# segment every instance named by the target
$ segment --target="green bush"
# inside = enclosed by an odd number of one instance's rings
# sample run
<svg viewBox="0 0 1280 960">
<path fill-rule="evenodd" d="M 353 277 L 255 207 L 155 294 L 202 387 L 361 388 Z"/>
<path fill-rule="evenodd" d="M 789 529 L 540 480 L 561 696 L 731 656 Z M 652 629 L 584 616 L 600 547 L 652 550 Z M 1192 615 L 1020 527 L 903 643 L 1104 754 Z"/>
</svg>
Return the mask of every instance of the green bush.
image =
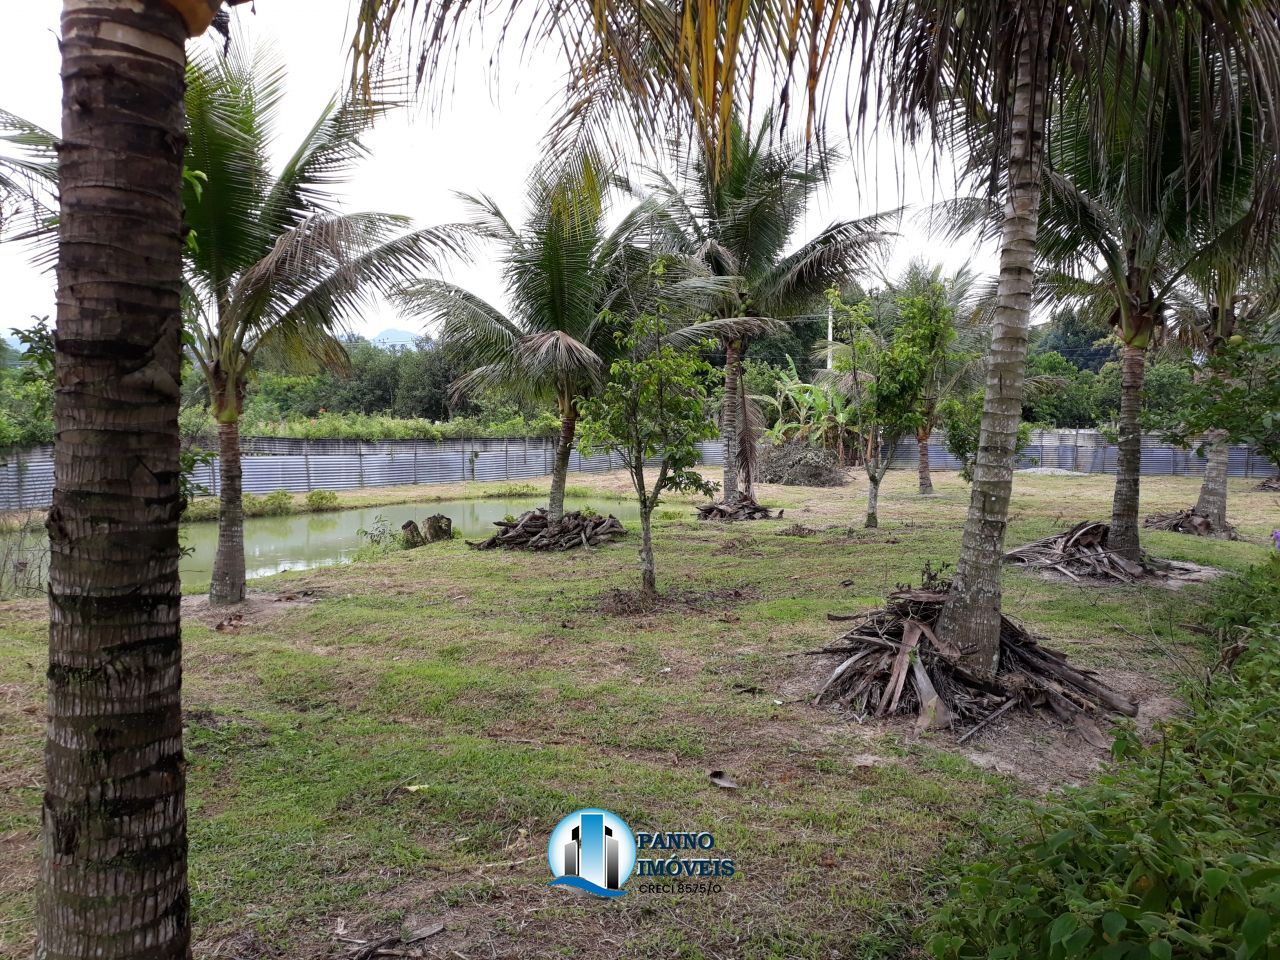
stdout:
<svg viewBox="0 0 1280 960">
<path fill-rule="evenodd" d="M 247 517 L 257 517 L 265 515 L 266 511 L 265 499 L 249 492 L 242 494 L 242 508 L 243 514 Z"/>
<path fill-rule="evenodd" d="M 1012 837 L 989 839 L 989 854 L 963 871 L 950 900 L 937 917 L 929 952 L 942 960 L 978 958 L 1083 958 L 1106 960 L 1137 958 L 1280 958 L 1280 894 L 1280 650 L 1280 557 L 1268 564 L 1222 587 L 1209 622 L 1250 643 L 1234 674 L 1219 670 L 1210 681 L 1184 691 L 1195 712 L 1165 723 L 1158 744 L 1142 746 L 1125 727 L 1112 748 L 1118 762 L 1097 783 L 1050 800 L 1022 819 Z"/>
<path fill-rule="evenodd" d="M 306 505 L 309 511 L 318 512 L 336 510 L 339 506 L 339 499 L 337 493 L 327 490 L 312 490 L 306 496 Z"/>
<path fill-rule="evenodd" d="M 263 502 L 265 516 L 281 516 L 291 514 L 293 510 L 293 496 L 290 492 L 283 490 L 277 490 L 267 495 Z"/>
<path fill-rule="evenodd" d="M 219 503 L 218 498 L 210 497 L 204 497 L 188 501 L 182 515 L 183 520 L 189 522 L 213 521 L 218 519 Z"/>
</svg>

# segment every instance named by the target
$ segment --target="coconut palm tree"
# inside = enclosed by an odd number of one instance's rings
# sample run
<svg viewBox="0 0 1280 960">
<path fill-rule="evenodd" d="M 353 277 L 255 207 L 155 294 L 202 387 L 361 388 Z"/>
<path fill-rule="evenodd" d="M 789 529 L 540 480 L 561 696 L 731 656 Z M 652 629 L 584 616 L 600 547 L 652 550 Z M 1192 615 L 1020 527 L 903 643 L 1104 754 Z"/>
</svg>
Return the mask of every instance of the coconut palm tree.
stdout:
<svg viewBox="0 0 1280 960">
<path fill-rule="evenodd" d="M 715 132 L 730 127 L 734 102 L 749 102 L 756 76 L 778 77 L 782 102 L 803 102 L 808 131 L 821 133 L 824 108 L 836 92 L 858 119 L 875 109 L 910 141 L 925 135 L 980 142 L 993 125 L 999 149 L 991 155 L 989 186 L 1002 201 L 1001 258 L 978 461 L 957 572 L 937 628 L 961 650 L 965 668 L 986 675 L 998 668 L 1001 600 L 1000 577 L 1025 376 L 1043 156 L 1052 105 L 1067 102 L 1067 86 L 1092 105 L 1089 121 L 1104 131 L 1111 119 L 1105 104 L 1124 101 L 1138 74 L 1116 76 L 1104 68 L 1109 50 L 1143 41 L 1138 60 L 1162 63 L 1168 96 L 1180 105 L 1193 85 L 1224 106 L 1192 159 L 1197 177 L 1211 170 L 1240 130 L 1243 104 L 1258 103 L 1259 135 L 1273 145 L 1280 143 L 1274 76 L 1280 75 L 1280 27 L 1267 3 L 1207 0 L 1188 7 L 1151 0 L 1003 0 L 894 0 L 751 4 L 734 0 L 553 0 L 531 5 L 535 19 L 522 34 L 526 43 L 546 42 L 571 60 L 567 122 L 605 130 L 609 106 L 622 111 L 642 138 L 666 128 L 674 117 L 695 126 L 700 142 L 726 144 Z M 424 79 L 435 76 L 444 54 L 467 33 L 468 11 L 479 13 L 489 5 L 482 1 L 406 5 L 395 0 L 361 0 L 353 43 L 356 78 L 371 76 L 392 40 L 413 25 Z M 1195 61 L 1234 62 L 1236 71 L 1197 71 Z M 853 59 L 861 60 L 858 96 L 847 100 Z M 1192 47 L 1205 56 L 1186 57 Z"/>
<path fill-rule="evenodd" d="M 56 225 L 56 215 L 52 207 L 57 178 L 56 137 L 50 132 L 0 108 L 0 164 L 0 240 L 47 239 L 45 253 L 52 246 Z M 21 234 L 5 237 L 6 231 L 15 225 L 22 226 Z"/>
<path fill-rule="evenodd" d="M 181 960 L 191 955 L 182 731 L 179 552 L 179 391 L 181 338 L 184 43 L 207 27 L 219 3 L 172 3 L 97 4 L 66 1 L 62 17 L 63 118 L 61 136 L 57 283 L 55 485 L 50 517 L 48 709 L 36 955 L 47 958 L 105 956 L 126 960 Z"/>
<path fill-rule="evenodd" d="M 280 171 L 271 171 L 266 157 L 283 97 L 284 66 L 269 48 L 236 35 L 226 54 L 208 49 L 194 56 L 187 72 L 187 117 L 188 165 L 203 177 L 188 181 L 184 197 L 189 231 L 184 307 L 191 359 L 207 384 L 219 435 L 219 536 L 209 593 L 213 603 L 234 603 L 244 598 L 245 576 L 239 421 L 254 364 L 267 359 L 302 369 L 343 367 L 346 358 L 339 336 L 373 291 L 390 289 L 435 263 L 436 252 L 457 249 L 456 240 L 439 231 L 411 230 L 406 218 L 380 213 L 342 213 L 334 190 L 365 152 L 361 137 L 386 106 L 348 98 L 330 102 Z"/>
<path fill-rule="evenodd" d="M 541 166 L 531 178 L 528 193 L 529 219 L 519 228 L 487 197 L 463 197 L 475 214 L 470 221 L 448 230 L 497 247 L 511 308 L 507 313 L 457 284 L 438 279 L 423 279 L 405 287 L 398 296 L 405 309 L 439 326 L 441 340 L 456 346 L 473 360 L 474 368 L 454 385 L 459 393 L 475 387 L 493 387 L 528 401 L 554 404 L 561 422 L 552 474 L 548 508 L 549 522 L 558 523 L 563 516 L 566 479 L 582 401 L 604 384 L 617 348 L 618 318 L 637 312 L 637 299 L 652 295 L 651 269 L 655 261 L 650 244 L 655 204 L 645 201 L 631 210 L 611 229 L 611 195 L 617 183 L 594 157 L 584 155 L 558 166 Z M 674 276 L 662 289 L 663 299 L 680 304 L 689 293 L 702 298 L 719 287 L 695 277 Z M 698 266 L 673 252 L 668 258 L 685 268 Z"/>
<path fill-rule="evenodd" d="M 726 502 L 737 499 L 741 491 L 750 497 L 760 428 L 744 389 L 742 364 L 758 318 L 781 317 L 820 305 L 824 291 L 850 283 L 858 271 L 866 267 L 888 236 L 880 228 L 890 214 L 834 223 L 792 250 L 793 237 L 814 194 L 827 183 L 838 154 L 821 146 L 809 148 L 801 140 L 785 138 L 768 112 L 753 133 L 736 117 L 727 130 L 727 150 L 722 162 L 716 163 L 714 144 L 691 152 L 675 141 L 670 152 L 683 176 L 677 181 L 657 171 L 652 178 L 664 211 L 658 225 L 665 245 L 699 259 L 709 274 L 732 282 L 734 291 L 717 305 L 717 316 L 725 322 L 725 391 L 720 420 L 725 449 L 723 495 Z"/>
</svg>

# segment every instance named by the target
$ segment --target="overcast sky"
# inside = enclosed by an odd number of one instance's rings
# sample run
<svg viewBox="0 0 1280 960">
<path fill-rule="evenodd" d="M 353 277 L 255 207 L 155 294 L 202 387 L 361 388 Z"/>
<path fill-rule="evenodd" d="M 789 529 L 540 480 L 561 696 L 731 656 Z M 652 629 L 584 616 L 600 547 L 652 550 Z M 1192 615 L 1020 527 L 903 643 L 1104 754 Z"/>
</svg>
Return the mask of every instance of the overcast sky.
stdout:
<svg viewBox="0 0 1280 960">
<path fill-rule="evenodd" d="M 486 64 L 488 53 L 479 43 L 461 56 L 455 69 L 453 93 L 433 116 L 421 108 L 404 109 L 381 120 L 368 139 L 372 157 L 355 172 L 346 195 L 350 208 L 403 213 L 426 225 L 455 221 L 464 214 L 453 192 L 488 193 L 514 218 L 523 219 L 524 180 L 538 159 L 540 142 L 555 111 L 560 69 L 553 57 L 535 57 L 504 71 L 494 83 Z M 311 0 L 304 13 L 288 0 L 259 0 L 232 13 L 253 36 L 276 42 L 289 69 L 288 96 L 275 152 L 280 160 L 287 156 L 346 77 L 350 0 Z M 57 41 L 59 2 L 6 4 L 3 54 L 0 58 L 0 107 L 56 132 L 60 124 L 60 89 Z M 900 161 L 894 145 L 881 141 L 860 161 L 864 174 L 857 178 L 849 162 L 837 171 L 830 190 L 811 209 L 802 233 L 807 237 L 835 219 L 861 216 L 904 203 L 917 204 L 951 195 L 949 179 L 936 180 L 931 163 L 912 156 Z M 0 331 L 28 325 L 30 316 L 54 316 L 54 278 L 29 265 L 24 251 L 15 244 L 0 244 L 0 287 L 4 292 Z M 952 271 L 969 261 L 980 272 L 995 271 L 993 251 L 942 243 L 907 221 L 889 254 L 886 268 L 891 274 L 919 255 Z M 500 304 L 504 303 L 499 272 L 482 258 L 480 263 L 454 267 L 451 279 Z M 422 332 L 422 324 L 384 304 L 361 319 L 354 332 L 370 336 L 390 327 Z"/>
</svg>

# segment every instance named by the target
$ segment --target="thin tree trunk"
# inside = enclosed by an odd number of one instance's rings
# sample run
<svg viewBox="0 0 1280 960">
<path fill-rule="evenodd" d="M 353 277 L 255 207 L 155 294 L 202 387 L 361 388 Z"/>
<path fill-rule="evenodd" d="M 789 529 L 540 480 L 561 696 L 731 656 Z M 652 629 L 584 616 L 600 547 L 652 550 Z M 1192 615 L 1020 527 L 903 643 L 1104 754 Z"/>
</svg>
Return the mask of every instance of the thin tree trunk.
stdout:
<svg viewBox="0 0 1280 960">
<path fill-rule="evenodd" d="M 640 552 L 642 588 L 642 593 L 648 597 L 656 597 L 657 593 L 656 582 L 656 569 L 651 534 L 651 509 L 646 506 L 641 506 L 641 521 L 642 543 Z"/>
<path fill-rule="evenodd" d="M 1139 525 L 1141 452 L 1141 436 L 1140 417 L 1145 366 L 1145 351 L 1140 347 L 1126 345 L 1123 352 L 1117 474 L 1114 492 L 1112 517 L 1108 540 L 1108 549 L 1120 556 L 1136 562 L 1140 559 Z"/>
<path fill-rule="evenodd" d="M 1210 433 L 1207 443 L 1205 474 L 1194 511 L 1209 520 L 1214 535 L 1220 535 L 1226 530 L 1227 518 L 1227 487 L 1229 452 L 1225 431 L 1215 430 Z"/>
<path fill-rule="evenodd" d="M 738 397 L 741 360 L 739 342 L 730 339 L 726 345 L 724 404 L 722 414 L 722 436 L 724 447 L 723 486 L 723 499 L 726 503 L 739 499 L 738 479 L 739 471 L 739 408 Z"/>
<path fill-rule="evenodd" d="M 244 520 L 242 486 L 242 469 L 238 418 L 218 424 L 219 438 L 220 487 L 218 539 L 209 594 L 211 604 L 229 604 L 241 602 L 245 596 Z"/>
<path fill-rule="evenodd" d="M 865 528 L 878 528 L 878 499 L 881 482 L 881 477 L 876 470 L 868 470 L 869 480 L 867 498 L 867 507 L 865 523 Z"/>
<path fill-rule="evenodd" d="M 570 412 L 562 416 L 561 427 L 558 437 L 551 481 L 548 511 L 548 519 L 551 524 L 558 524 L 564 515 L 564 504 L 567 475 L 576 429 L 576 414 L 570 407 Z"/>
<path fill-rule="evenodd" d="M 65 0 L 62 17 L 63 128 L 59 147 L 60 197 L 55 422 L 55 488 L 48 523 L 51 551 L 47 737 L 35 956 L 40 960 L 181 960 L 191 956 L 181 703 L 179 431 L 182 231 L 181 191 L 186 24 L 173 8 L 155 0 Z"/>
<path fill-rule="evenodd" d="M 940 616 L 938 630 L 961 650 L 964 667 L 980 675 L 993 675 L 998 666 L 1001 613 L 1001 571 L 1026 370 L 1027 336 L 1032 301 L 1048 79 L 1050 15 L 1045 9 L 1028 8 L 1019 51 L 1010 134 L 1008 173 L 1009 191 L 1003 221 L 997 308 L 987 364 L 985 400 L 969 510 L 952 590 Z"/>
<path fill-rule="evenodd" d="M 919 494 L 924 495 L 932 494 L 934 490 L 931 478 L 929 454 L 929 436 L 927 432 L 922 431 L 917 433 Z"/>
</svg>

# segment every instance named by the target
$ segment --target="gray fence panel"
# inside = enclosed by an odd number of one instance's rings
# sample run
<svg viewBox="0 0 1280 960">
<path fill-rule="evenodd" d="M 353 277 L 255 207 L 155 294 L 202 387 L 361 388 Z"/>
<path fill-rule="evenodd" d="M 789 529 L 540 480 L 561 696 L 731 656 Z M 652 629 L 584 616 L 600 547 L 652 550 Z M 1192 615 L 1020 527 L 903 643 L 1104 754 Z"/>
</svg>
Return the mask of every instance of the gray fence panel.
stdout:
<svg viewBox="0 0 1280 960">
<path fill-rule="evenodd" d="M 245 493 L 264 494 L 283 489 L 299 493 L 317 489 L 344 490 L 368 486 L 454 483 L 469 480 L 529 480 L 549 475 L 554 458 L 555 441 L 550 438 L 495 440 L 400 441 L 374 442 L 247 437 L 242 440 Z M 1018 462 L 1021 467 L 1037 465 L 1086 473 L 1115 473 L 1117 450 L 1095 431 L 1037 431 Z M 0 510 L 40 509 L 50 505 L 54 478 L 52 446 L 0 451 Z M 1194 449 L 1180 449 L 1161 443 L 1157 437 L 1143 438 L 1142 470 L 1145 476 L 1203 476 L 1205 461 Z M 1230 448 L 1228 474 L 1233 477 L 1267 477 L 1277 473 L 1273 465 L 1246 447 Z M 575 449 L 570 456 L 571 471 L 602 472 L 622 467 L 619 457 L 601 453 L 586 459 Z M 930 464 L 936 470 L 958 470 L 960 462 L 948 453 L 940 435 L 929 441 Z M 217 461 L 197 468 L 192 479 L 212 495 L 219 493 Z M 913 470 L 918 453 L 914 438 L 906 438 L 896 447 L 894 467 Z M 718 440 L 698 444 L 701 463 L 709 467 L 723 466 L 723 446 Z"/>
</svg>

